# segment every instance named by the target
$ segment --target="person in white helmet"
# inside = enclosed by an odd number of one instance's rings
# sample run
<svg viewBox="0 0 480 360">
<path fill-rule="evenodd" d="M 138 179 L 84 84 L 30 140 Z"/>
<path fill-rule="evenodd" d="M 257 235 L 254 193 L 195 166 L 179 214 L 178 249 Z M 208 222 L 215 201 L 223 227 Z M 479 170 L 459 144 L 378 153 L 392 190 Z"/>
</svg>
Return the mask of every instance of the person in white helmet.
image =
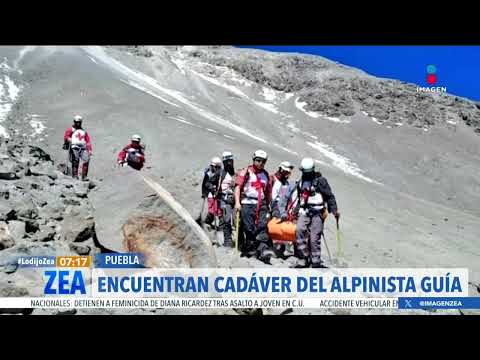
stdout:
<svg viewBox="0 0 480 360">
<path fill-rule="evenodd" d="M 281 218 L 280 211 L 278 207 L 279 201 L 280 199 L 285 197 L 289 188 L 290 184 L 289 179 L 294 168 L 289 161 L 284 161 L 280 164 L 276 173 L 270 177 L 270 179 L 272 190 L 272 202 L 271 206 L 272 212 L 272 217 Z"/>
<path fill-rule="evenodd" d="M 204 177 L 202 183 L 202 198 L 207 198 L 208 206 L 208 213 L 205 219 L 205 223 L 211 226 L 215 219 L 215 216 L 220 217 L 222 216 L 222 211 L 220 207 L 219 196 L 220 183 L 221 179 L 222 161 L 219 157 L 213 157 L 210 162 L 210 166 L 204 170 Z"/>
<path fill-rule="evenodd" d="M 90 137 L 87 131 L 83 129 L 82 125 L 83 119 L 80 115 L 75 115 L 73 121 L 73 125 L 64 132 L 64 142 L 63 149 L 68 150 L 69 152 L 69 160 L 72 165 L 72 176 L 78 180 L 78 172 L 80 161 L 82 161 L 82 180 L 86 181 L 88 173 L 90 159 L 93 151 Z"/>
<path fill-rule="evenodd" d="M 241 219 L 241 229 L 243 230 L 245 242 L 242 245 L 241 249 L 242 255 L 250 256 L 256 254 L 258 259 L 268 264 L 270 263 L 270 259 L 273 254 L 271 241 L 268 236 L 267 231 L 267 215 L 270 209 L 271 195 L 271 189 L 269 181 L 269 174 L 264 168 L 268 158 L 267 153 L 262 150 L 256 150 L 252 156 L 253 164 L 241 170 L 238 174 L 236 179 L 235 200 L 235 210 L 240 211 Z"/>
<path fill-rule="evenodd" d="M 143 167 L 145 162 L 145 148 L 143 144 L 141 144 L 141 135 L 134 134 L 130 139 L 130 143 L 123 148 L 119 153 L 117 159 L 118 164 L 122 166 L 124 165 L 128 165 L 133 168 L 140 171 Z"/>
<path fill-rule="evenodd" d="M 228 151 L 224 151 L 222 155 L 223 168 L 221 172 L 220 189 L 219 193 L 220 197 L 220 203 L 222 212 L 221 225 L 223 229 L 224 239 L 224 246 L 229 247 L 233 247 L 234 244 L 232 239 L 233 209 L 235 202 L 234 196 L 235 180 L 234 158 L 232 152 Z"/>
<path fill-rule="evenodd" d="M 284 200 L 291 189 L 291 183 L 288 181 L 291 175 L 294 167 L 289 161 L 283 161 L 279 166 L 278 170 L 275 174 L 270 176 L 270 180 L 272 191 L 272 199 L 271 204 L 272 218 L 279 219 L 283 221 L 287 220 L 287 215 L 286 217 L 286 213 L 283 218 L 280 210 L 280 206 L 284 204 Z M 285 252 L 286 248 L 285 244 L 275 243 L 273 247 L 275 252 L 279 257 L 283 257 Z"/>
<path fill-rule="evenodd" d="M 322 176 L 320 172 L 315 171 L 315 164 L 313 159 L 309 158 L 304 158 L 301 162 L 300 169 L 302 173 L 301 179 L 296 183 L 294 188 L 287 196 L 287 206 L 281 206 L 281 217 L 284 218 L 290 216 L 297 218 L 296 239 L 296 248 L 299 259 L 296 267 L 307 267 L 320 268 L 325 267 L 321 260 L 321 237 L 324 227 L 324 221 L 327 215 L 327 211 L 333 214 L 338 221 L 340 214 L 338 211 L 336 200 L 327 179 Z"/>
</svg>

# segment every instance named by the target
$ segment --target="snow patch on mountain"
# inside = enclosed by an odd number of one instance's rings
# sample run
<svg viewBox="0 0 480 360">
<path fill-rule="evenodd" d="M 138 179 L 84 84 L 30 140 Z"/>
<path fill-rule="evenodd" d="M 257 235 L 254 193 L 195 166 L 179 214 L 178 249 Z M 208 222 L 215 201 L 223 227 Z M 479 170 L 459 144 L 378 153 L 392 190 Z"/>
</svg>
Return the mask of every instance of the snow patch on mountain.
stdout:
<svg viewBox="0 0 480 360">
<path fill-rule="evenodd" d="M 332 161 L 332 165 L 340 169 L 347 174 L 352 175 L 365 181 L 381 185 L 380 183 L 374 180 L 363 175 L 363 170 L 359 168 L 357 164 L 351 160 L 344 156 L 340 155 L 335 152 L 333 148 L 323 143 L 317 141 L 316 143 L 308 142 L 307 143 L 309 146 L 319 151 L 324 156 Z"/>
<path fill-rule="evenodd" d="M 307 104 L 306 102 L 300 102 L 298 98 L 295 99 L 295 104 L 296 108 L 300 110 L 307 115 L 313 118 L 323 118 L 333 122 L 339 123 L 343 123 L 347 124 L 351 122 L 348 120 L 343 120 L 336 117 L 332 117 L 320 114 L 320 113 L 312 111 L 309 111 L 304 109 Z"/>
</svg>

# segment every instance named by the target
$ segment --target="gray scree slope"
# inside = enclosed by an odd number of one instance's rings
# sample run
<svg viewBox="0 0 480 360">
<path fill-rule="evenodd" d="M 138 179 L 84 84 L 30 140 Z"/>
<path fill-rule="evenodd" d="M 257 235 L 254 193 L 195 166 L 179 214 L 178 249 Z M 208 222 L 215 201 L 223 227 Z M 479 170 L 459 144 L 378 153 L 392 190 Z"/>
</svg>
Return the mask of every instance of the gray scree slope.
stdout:
<svg viewBox="0 0 480 360">
<path fill-rule="evenodd" d="M 303 156 L 312 156 L 332 186 L 340 207 L 345 245 L 345 261 L 353 267 L 469 267 L 473 294 L 480 279 L 480 209 L 480 182 L 477 175 L 480 171 L 480 111 L 476 103 L 455 96 L 417 94 L 413 85 L 387 79 L 379 79 L 319 57 L 273 53 L 228 47 L 157 47 L 0 47 L 3 95 L 8 90 L 7 75 L 21 90 L 6 118 L 0 123 L 10 135 L 9 144 L 39 146 L 58 163 L 64 162 L 65 153 L 61 148 L 63 133 L 76 113 L 84 115 L 86 128 L 92 136 L 94 152 L 90 172 L 95 187 L 88 191 L 85 207 L 92 210 L 98 241 L 105 247 L 124 246 L 101 232 L 122 234 L 121 226 L 130 213 L 142 208 L 154 192 L 136 175 L 115 167 L 116 154 L 134 132 L 141 134 L 147 146 L 147 175 L 169 191 L 182 206 L 195 216 L 199 210 L 202 171 L 210 158 L 227 149 L 236 154 L 236 168 L 248 165 L 253 150 L 263 148 L 270 154 L 267 169 L 273 172 L 280 161 L 288 160 L 297 165 Z M 262 266 L 258 261 L 241 259 L 234 253 L 224 249 L 215 249 L 218 266 Z M 326 227 L 326 236 L 332 247 L 335 239 L 334 222 L 330 218 Z M 10 226 L 13 232 L 22 232 L 20 224 Z M 32 249 L 40 243 L 27 243 L 26 248 Z M 273 266 L 288 266 L 286 262 L 278 261 Z M 57 178 L 67 186 L 69 179 Z"/>
</svg>

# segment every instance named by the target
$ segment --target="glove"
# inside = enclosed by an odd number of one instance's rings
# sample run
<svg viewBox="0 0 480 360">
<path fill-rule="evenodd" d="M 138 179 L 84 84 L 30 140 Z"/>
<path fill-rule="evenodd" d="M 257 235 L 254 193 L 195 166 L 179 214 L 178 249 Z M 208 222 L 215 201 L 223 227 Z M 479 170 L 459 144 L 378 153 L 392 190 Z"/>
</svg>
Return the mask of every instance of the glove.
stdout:
<svg viewBox="0 0 480 360">
<path fill-rule="evenodd" d="M 68 142 L 64 142 L 63 146 L 62 147 L 63 150 L 68 150 L 69 146 L 69 143 Z"/>
<path fill-rule="evenodd" d="M 325 221 L 327 219 L 328 215 L 328 211 L 324 208 L 322 212 L 320 214 L 323 221 Z"/>
<path fill-rule="evenodd" d="M 239 203 L 235 203 L 234 209 L 236 210 L 234 211 L 241 211 L 241 204 Z"/>
<path fill-rule="evenodd" d="M 337 223 L 340 217 L 340 213 L 337 211 L 335 211 L 333 215 L 334 215 L 334 216 L 337 221 Z"/>
</svg>

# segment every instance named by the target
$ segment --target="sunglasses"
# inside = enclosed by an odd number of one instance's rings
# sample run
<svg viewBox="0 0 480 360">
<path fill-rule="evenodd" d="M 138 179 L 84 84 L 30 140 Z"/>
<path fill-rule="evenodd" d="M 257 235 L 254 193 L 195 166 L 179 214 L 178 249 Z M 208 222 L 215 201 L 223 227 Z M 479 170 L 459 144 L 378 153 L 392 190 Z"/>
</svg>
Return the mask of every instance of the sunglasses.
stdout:
<svg viewBox="0 0 480 360">
<path fill-rule="evenodd" d="M 267 160 L 266 159 L 256 158 L 255 157 L 254 162 L 266 163 Z"/>
</svg>

